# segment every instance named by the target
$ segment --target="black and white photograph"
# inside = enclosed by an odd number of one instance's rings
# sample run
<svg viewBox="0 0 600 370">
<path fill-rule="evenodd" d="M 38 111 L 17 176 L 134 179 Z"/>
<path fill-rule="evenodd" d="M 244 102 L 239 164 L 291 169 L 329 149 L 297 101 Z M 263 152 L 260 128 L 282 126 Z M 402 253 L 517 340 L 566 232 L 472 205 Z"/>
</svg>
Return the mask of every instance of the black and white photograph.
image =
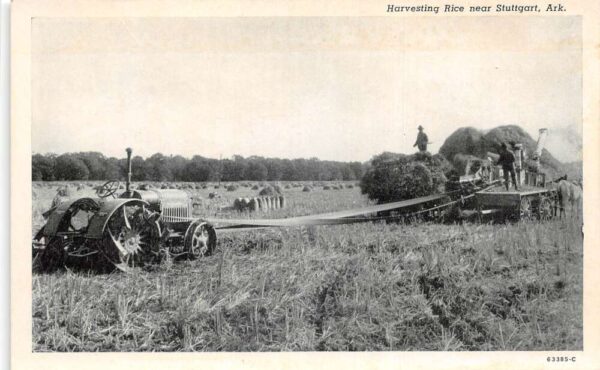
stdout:
<svg viewBox="0 0 600 370">
<path fill-rule="evenodd" d="M 29 105 L 28 155 L 22 162 L 31 182 L 17 191 L 31 193 L 31 245 L 28 249 L 31 283 L 23 294 L 30 294 L 30 350 L 32 354 L 78 352 L 206 352 L 217 353 L 281 352 L 374 353 L 469 352 L 540 352 L 539 363 L 576 362 L 584 347 L 584 243 L 588 243 L 587 196 L 597 201 L 594 188 L 584 193 L 585 72 L 584 16 L 560 13 L 544 4 L 513 11 L 465 8 L 462 14 L 449 13 L 442 3 L 408 4 L 377 4 L 378 15 L 263 15 L 116 16 L 77 14 L 31 17 L 27 59 Z"/>
</svg>

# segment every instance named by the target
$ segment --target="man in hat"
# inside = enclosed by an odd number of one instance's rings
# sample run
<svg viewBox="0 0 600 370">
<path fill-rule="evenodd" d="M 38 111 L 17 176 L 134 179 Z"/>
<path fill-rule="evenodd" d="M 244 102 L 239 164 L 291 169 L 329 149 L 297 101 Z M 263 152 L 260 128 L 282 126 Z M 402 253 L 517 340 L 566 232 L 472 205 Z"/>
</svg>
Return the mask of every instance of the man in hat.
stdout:
<svg viewBox="0 0 600 370">
<path fill-rule="evenodd" d="M 428 151 L 427 150 L 428 139 L 427 135 L 423 132 L 423 128 L 420 124 L 418 127 L 419 133 L 418 133 L 416 141 L 413 147 L 418 146 L 419 151 L 422 152 Z"/>
<path fill-rule="evenodd" d="M 496 165 L 501 165 L 503 170 L 506 190 L 508 191 L 510 186 L 509 177 L 509 173 L 511 178 L 514 185 L 515 190 L 519 191 L 517 183 L 514 165 L 515 163 L 515 157 L 513 153 L 509 151 L 506 144 L 502 142 L 501 149 L 499 158 Z"/>
</svg>

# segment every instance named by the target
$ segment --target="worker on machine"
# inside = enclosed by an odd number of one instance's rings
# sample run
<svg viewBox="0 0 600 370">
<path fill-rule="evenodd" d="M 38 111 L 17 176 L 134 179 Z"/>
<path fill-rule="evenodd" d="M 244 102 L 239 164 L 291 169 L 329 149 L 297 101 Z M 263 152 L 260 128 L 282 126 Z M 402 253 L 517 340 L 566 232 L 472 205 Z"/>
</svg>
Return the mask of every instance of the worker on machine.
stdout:
<svg viewBox="0 0 600 370">
<path fill-rule="evenodd" d="M 420 124 L 418 127 L 419 133 L 418 133 L 416 141 L 413 147 L 418 146 L 419 151 L 422 152 L 428 151 L 427 150 L 428 139 L 427 135 L 423 132 L 423 128 Z"/>
<path fill-rule="evenodd" d="M 516 179 L 515 168 L 515 157 L 513 153 L 509 151 L 506 144 L 502 142 L 499 158 L 496 165 L 501 165 L 503 170 L 506 190 L 509 191 L 510 184 L 509 179 L 509 175 L 510 173 L 510 178 L 515 186 L 515 190 L 519 191 Z"/>
</svg>

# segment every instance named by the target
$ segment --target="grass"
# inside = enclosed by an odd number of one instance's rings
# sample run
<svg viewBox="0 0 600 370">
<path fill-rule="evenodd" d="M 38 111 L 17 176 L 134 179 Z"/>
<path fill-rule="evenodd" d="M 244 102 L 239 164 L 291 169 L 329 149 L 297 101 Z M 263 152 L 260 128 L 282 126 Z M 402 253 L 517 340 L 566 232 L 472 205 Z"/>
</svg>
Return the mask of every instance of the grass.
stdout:
<svg viewBox="0 0 600 370">
<path fill-rule="evenodd" d="M 167 261 L 150 271 L 140 270 L 133 274 L 84 274 L 63 270 L 52 274 L 33 274 L 33 351 L 337 351 L 442 350 L 582 350 L 582 237 L 580 225 L 573 219 L 503 225 L 445 225 L 424 223 L 408 225 L 381 223 L 247 231 L 220 235 L 218 251 L 212 256 L 191 262 L 174 263 Z M 285 190 L 288 208 L 246 217 L 283 217 L 357 207 L 368 203 L 357 189 L 304 192 L 301 187 Z M 204 203 L 200 211 L 219 213 L 218 206 L 257 191 L 243 187 L 233 192 L 223 192 L 218 204 Z M 240 217 L 233 212 L 226 211 L 225 217 Z"/>
</svg>

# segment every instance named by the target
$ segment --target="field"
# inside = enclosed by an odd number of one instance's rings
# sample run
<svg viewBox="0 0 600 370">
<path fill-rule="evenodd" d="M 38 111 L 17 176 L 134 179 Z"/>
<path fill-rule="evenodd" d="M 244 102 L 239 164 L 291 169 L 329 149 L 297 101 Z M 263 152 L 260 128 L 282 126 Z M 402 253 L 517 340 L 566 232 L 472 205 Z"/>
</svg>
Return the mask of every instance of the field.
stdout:
<svg viewBox="0 0 600 370">
<path fill-rule="evenodd" d="M 488 350 L 581 350 L 583 346 L 582 292 L 583 238 L 578 220 L 570 219 L 538 223 L 444 225 L 429 223 L 404 224 L 380 223 L 256 230 L 220 235 L 216 254 L 196 261 L 174 262 L 168 260 L 150 270 L 139 270 L 132 274 L 119 273 L 101 274 L 75 272 L 67 269 L 49 274 L 33 274 L 33 350 L 37 352 L 54 351 L 365 351 L 418 350 L 451 351 Z M 288 205 L 283 209 L 241 216 L 277 218 L 355 208 L 369 203 L 355 183 L 346 183 L 338 190 L 326 190 L 317 185 L 312 192 L 302 192 L 302 186 L 290 184 L 284 191 Z M 212 184 L 205 189 L 189 190 L 201 200 L 196 214 L 226 217 L 241 217 L 234 211 L 225 209 L 235 198 L 258 194 L 248 186 L 229 192 Z M 48 209 L 58 184 L 34 183 L 34 231 L 44 223 L 40 213 Z M 93 195 L 92 187 L 85 185 L 71 196 Z M 208 193 L 218 191 L 222 198 L 209 200 Z"/>
</svg>

